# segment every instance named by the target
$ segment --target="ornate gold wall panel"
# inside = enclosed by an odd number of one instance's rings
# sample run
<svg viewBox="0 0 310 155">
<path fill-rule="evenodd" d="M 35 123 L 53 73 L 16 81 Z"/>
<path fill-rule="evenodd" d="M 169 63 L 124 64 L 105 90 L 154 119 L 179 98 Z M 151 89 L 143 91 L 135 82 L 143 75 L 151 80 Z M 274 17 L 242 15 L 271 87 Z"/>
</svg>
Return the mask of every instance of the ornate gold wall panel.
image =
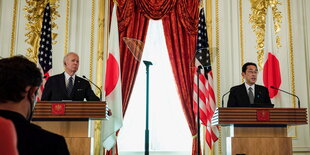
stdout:
<svg viewBox="0 0 310 155">
<path fill-rule="evenodd" d="M 257 45 L 256 47 L 258 51 L 257 53 L 258 55 L 257 59 L 259 68 L 262 69 L 263 65 L 264 57 L 264 45 L 265 29 L 266 19 L 267 7 L 270 6 L 272 7 L 272 12 L 274 20 L 274 24 L 276 36 L 276 42 L 278 47 L 280 47 L 281 46 L 280 41 L 280 37 L 277 35 L 280 30 L 280 24 L 282 21 L 282 17 L 281 13 L 277 8 L 279 4 L 282 4 L 277 0 L 251 0 L 251 6 L 252 14 L 250 14 L 250 23 L 252 23 L 252 28 L 256 35 L 257 40 L 256 41 Z"/>
<path fill-rule="evenodd" d="M 26 0 L 26 5 L 24 9 L 26 11 L 26 15 L 25 16 L 28 21 L 26 25 L 26 30 L 28 30 L 28 32 L 24 35 L 28 38 L 24 41 L 30 45 L 31 45 L 31 48 L 28 48 L 26 52 L 26 56 L 31 60 L 36 63 L 37 63 L 38 54 L 40 37 L 41 30 L 44 11 L 45 7 L 46 7 L 47 3 L 50 3 L 51 17 L 52 23 L 51 25 L 52 29 L 57 28 L 57 26 L 54 22 L 57 17 L 61 17 L 60 16 L 57 10 L 59 6 L 59 1 L 57 0 L 50 0 L 52 1 L 46 0 L 42 0 L 38 1 L 34 0 Z M 52 33 L 52 37 L 53 43 L 54 44 L 58 43 L 55 40 L 57 36 L 57 34 L 56 33 Z"/>
</svg>

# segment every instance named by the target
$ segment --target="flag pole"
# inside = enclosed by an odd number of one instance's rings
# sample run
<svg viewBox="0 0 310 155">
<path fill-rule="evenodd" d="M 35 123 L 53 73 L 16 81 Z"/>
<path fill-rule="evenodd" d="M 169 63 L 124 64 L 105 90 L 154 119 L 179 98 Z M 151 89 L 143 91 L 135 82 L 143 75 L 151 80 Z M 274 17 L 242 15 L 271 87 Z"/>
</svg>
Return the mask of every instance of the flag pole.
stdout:
<svg viewBox="0 0 310 155">
<path fill-rule="evenodd" d="M 149 155 L 149 66 L 153 64 L 152 63 L 151 61 L 144 61 L 146 60 L 143 61 L 146 67 L 146 77 L 147 75 L 146 84 L 146 121 L 145 138 L 145 155 Z"/>
<path fill-rule="evenodd" d="M 198 138 L 197 136 L 198 146 L 197 155 L 198 155 L 202 154 L 199 152 L 201 152 L 200 147 L 200 114 L 199 99 L 200 99 L 199 96 L 200 92 L 199 94 L 199 77 L 201 73 L 202 66 L 200 64 L 197 68 L 197 134 Z"/>
</svg>

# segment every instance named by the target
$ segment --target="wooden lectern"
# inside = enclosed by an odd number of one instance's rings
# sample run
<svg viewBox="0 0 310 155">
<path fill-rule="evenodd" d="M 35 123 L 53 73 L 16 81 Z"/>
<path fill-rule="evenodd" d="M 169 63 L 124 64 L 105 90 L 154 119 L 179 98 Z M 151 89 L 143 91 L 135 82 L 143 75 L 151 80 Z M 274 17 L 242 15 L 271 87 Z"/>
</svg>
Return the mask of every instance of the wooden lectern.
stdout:
<svg viewBox="0 0 310 155">
<path fill-rule="evenodd" d="M 86 102 L 82 101 L 41 101 L 36 104 L 34 111 L 33 120 L 32 118 L 33 123 L 38 125 L 45 129 L 54 133 L 64 136 L 66 140 L 70 154 L 79 155 L 89 155 L 91 151 L 91 138 L 89 130 L 89 120 L 94 119 L 103 119 L 107 118 L 107 108 L 105 102 L 97 101 L 90 101 Z"/>
<path fill-rule="evenodd" d="M 287 136 L 287 125 L 298 125 L 307 124 L 307 113 L 306 108 L 262 108 L 230 107 L 228 108 L 218 108 L 215 113 L 212 119 L 212 125 L 229 126 L 231 135 L 227 139 L 227 150 L 226 148 L 227 154 L 236 155 L 292 155 L 292 138 Z"/>
</svg>

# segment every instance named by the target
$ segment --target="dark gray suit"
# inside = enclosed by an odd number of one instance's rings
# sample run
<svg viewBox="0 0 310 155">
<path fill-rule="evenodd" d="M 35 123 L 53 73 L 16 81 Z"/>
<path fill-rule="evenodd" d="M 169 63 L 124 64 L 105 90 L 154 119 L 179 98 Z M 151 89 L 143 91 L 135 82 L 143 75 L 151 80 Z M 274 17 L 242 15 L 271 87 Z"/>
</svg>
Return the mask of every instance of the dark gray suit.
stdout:
<svg viewBox="0 0 310 155">
<path fill-rule="evenodd" d="M 232 87 L 230 90 L 229 101 L 228 99 L 227 107 L 251 107 L 250 102 L 246 88 L 245 84 L 243 82 L 243 84 L 236 86 Z M 259 85 L 255 84 L 255 91 L 254 100 L 254 104 L 263 104 L 272 105 L 269 95 L 268 89 L 266 87 Z"/>
<path fill-rule="evenodd" d="M 69 94 L 68 96 L 65 83 L 65 77 L 64 73 L 56 75 L 55 75 L 49 78 L 46 83 L 43 92 L 41 99 L 43 101 L 60 101 L 64 100 L 83 101 L 85 97 L 87 101 L 99 101 L 99 98 L 94 94 L 88 81 L 84 79 L 77 76 L 75 76 L 75 78 L 74 85 L 70 96 Z"/>
</svg>

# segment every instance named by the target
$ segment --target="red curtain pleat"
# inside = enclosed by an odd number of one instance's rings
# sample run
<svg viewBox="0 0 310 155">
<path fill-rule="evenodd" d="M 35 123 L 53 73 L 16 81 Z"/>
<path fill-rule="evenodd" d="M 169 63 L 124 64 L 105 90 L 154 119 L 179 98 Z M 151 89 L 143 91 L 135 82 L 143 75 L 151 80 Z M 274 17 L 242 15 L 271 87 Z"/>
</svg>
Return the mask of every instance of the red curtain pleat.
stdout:
<svg viewBox="0 0 310 155">
<path fill-rule="evenodd" d="M 166 40 L 170 61 L 174 75 L 175 81 L 178 88 L 178 91 L 185 116 L 191 132 L 192 136 L 196 137 L 197 131 L 195 116 L 193 110 L 193 83 L 194 71 L 191 67 L 191 63 L 194 57 L 196 45 L 196 35 L 189 34 L 184 28 L 181 23 L 178 16 L 173 11 L 170 15 L 163 18 L 163 26 Z M 197 154 L 197 138 L 193 138 L 192 155 Z"/>
</svg>

